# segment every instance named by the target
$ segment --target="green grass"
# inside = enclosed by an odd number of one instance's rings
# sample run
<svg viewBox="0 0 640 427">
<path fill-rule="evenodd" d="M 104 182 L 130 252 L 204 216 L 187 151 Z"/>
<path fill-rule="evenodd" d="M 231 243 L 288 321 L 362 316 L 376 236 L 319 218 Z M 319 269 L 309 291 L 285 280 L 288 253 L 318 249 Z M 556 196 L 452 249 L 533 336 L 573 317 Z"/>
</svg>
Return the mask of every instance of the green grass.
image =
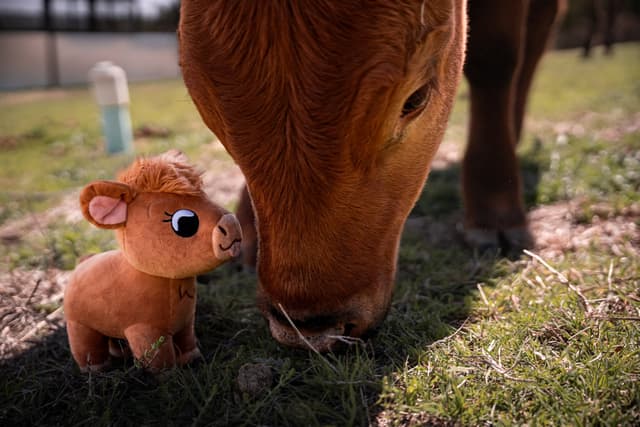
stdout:
<svg viewBox="0 0 640 427">
<path fill-rule="evenodd" d="M 586 296 L 591 300 L 604 300 L 590 305 L 594 313 L 602 312 L 605 316 L 588 316 L 580 303 L 580 299 L 552 273 L 538 265 L 530 265 L 523 261 L 511 264 L 500 261 L 495 267 L 498 271 L 487 276 L 481 287 L 486 299 L 480 298 L 460 332 L 438 343 L 426 345 L 418 354 L 410 369 L 400 369 L 387 377 L 381 400 L 382 406 L 397 417 L 398 408 L 406 407 L 411 412 L 438 414 L 469 424 L 491 423 L 506 424 L 523 424 L 529 422 L 554 425 L 629 425 L 640 416 L 640 392 L 637 383 L 640 373 L 640 335 L 637 322 L 612 320 L 611 305 L 619 304 L 620 311 L 632 303 L 627 298 L 638 290 L 638 259 L 628 258 L 616 266 L 616 284 L 609 292 L 607 281 L 607 266 L 601 264 L 601 256 L 592 254 L 572 254 L 557 268 L 566 271 L 577 265 L 591 273 L 580 286 L 594 289 Z"/>
<path fill-rule="evenodd" d="M 586 248 L 568 249 L 548 260 L 557 273 L 527 255 L 514 260 L 473 253 L 458 243 L 450 223 L 460 216 L 459 167 L 433 171 L 414 214 L 442 224 L 451 235 L 446 246 L 414 235 L 401 245 L 397 283 L 390 313 L 374 339 L 340 353 L 318 357 L 315 353 L 284 348 L 275 343 L 254 304 L 256 278 L 229 265 L 217 270 L 207 284 L 200 284 L 196 330 L 206 362 L 155 378 L 138 371 L 130 360 L 104 374 L 80 375 L 70 356 L 64 329 L 41 337 L 38 344 L 15 358 L 0 362 L 0 425 L 360 425 L 453 424 L 538 425 L 637 425 L 640 421 L 640 274 L 637 232 L 612 245 L 593 237 Z M 536 81 L 524 139 L 519 150 L 529 208 L 567 202 L 576 205 L 571 224 L 588 227 L 615 216 L 640 228 L 640 131 L 637 126 L 640 103 L 640 44 L 619 45 L 614 57 L 582 61 L 576 51 L 553 52 L 546 57 Z M 0 160 L 14 171 L 0 170 L 2 187 L 12 189 L 2 197 L 13 200 L 15 194 L 41 207 L 19 204 L 3 217 L 10 222 L 22 213 L 53 206 L 53 195 L 73 190 L 94 177 L 108 176 L 129 159 L 104 157 L 98 152 L 99 130 L 89 94 L 75 89 L 61 98 L 16 102 L 0 96 L 0 135 L 20 136 L 20 146 L 0 151 Z M 197 159 L 202 145 L 210 138 L 178 82 L 133 85 L 133 123 L 148 123 L 172 129 L 172 136 L 138 141 L 143 151 L 152 153 L 177 145 Z M 113 247 L 112 234 L 55 220 L 25 241 L 4 247 L 0 256 L 7 268 L 70 268 L 79 254 Z M 462 86 L 448 134 L 462 145 L 467 112 L 466 88 Z M 239 373 L 258 368 L 269 369 L 273 377 L 255 394 L 238 385 Z"/>
<path fill-rule="evenodd" d="M 114 156 L 105 156 L 98 106 L 95 103 L 89 90 L 85 88 L 58 91 L 51 94 L 36 92 L 0 94 L 0 162 L 3 166 L 0 172 L 0 203 L 4 207 L 0 212 L 0 223 L 28 212 L 40 212 L 58 203 L 64 194 L 95 179 L 113 179 L 116 171 L 131 163 L 132 157 L 124 155 Z M 179 148 L 189 155 L 200 154 L 202 145 L 212 141 L 214 137 L 201 121 L 181 81 L 131 84 L 131 113 L 133 128 L 138 129 L 144 126 L 160 127 L 169 130 L 168 136 L 153 136 L 137 139 L 134 144 L 137 155 L 157 154 L 170 148 Z"/>
</svg>

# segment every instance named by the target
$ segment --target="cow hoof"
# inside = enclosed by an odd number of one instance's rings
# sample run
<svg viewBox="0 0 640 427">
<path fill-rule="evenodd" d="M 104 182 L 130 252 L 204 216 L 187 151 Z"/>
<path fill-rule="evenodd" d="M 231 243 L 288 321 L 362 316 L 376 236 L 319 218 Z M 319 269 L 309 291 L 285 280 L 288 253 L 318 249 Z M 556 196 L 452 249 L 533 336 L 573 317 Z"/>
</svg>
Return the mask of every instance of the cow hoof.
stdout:
<svg viewBox="0 0 640 427">
<path fill-rule="evenodd" d="M 533 237 L 527 227 L 515 227 L 500 231 L 500 238 L 502 242 L 501 246 L 506 253 L 519 254 L 525 249 L 533 247 L 534 243 Z"/>
<path fill-rule="evenodd" d="M 532 247 L 534 242 L 533 238 L 527 227 L 514 227 L 502 230 L 478 228 L 470 228 L 464 230 L 464 239 L 467 244 L 481 253 L 485 253 L 498 252 L 507 256 L 515 256 L 520 254 L 523 249 Z"/>
<path fill-rule="evenodd" d="M 479 252 L 484 253 L 498 251 L 500 247 L 499 235 L 497 230 L 491 229 L 469 228 L 463 231 L 464 240 L 470 247 L 478 250 Z"/>
</svg>

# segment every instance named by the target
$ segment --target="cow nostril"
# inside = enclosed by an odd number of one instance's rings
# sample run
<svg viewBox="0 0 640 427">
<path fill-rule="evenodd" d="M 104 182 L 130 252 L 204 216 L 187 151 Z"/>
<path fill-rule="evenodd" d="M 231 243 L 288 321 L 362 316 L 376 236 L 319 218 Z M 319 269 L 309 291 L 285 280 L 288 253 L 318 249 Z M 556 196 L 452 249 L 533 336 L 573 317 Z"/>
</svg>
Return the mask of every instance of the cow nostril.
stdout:
<svg viewBox="0 0 640 427">
<path fill-rule="evenodd" d="M 351 332 L 356 328 L 356 325 L 353 323 L 346 323 L 344 327 L 344 332 L 342 333 L 346 336 L 351 336 Z"/>
<path fill-rule="evenodd" d="M 224 236 L 227 236 L 228 233 L 227 232 L 222 226 L 218 226 L 218 228 Z"/>
<path fill-rule="evenodd" d="M 295 327 L 308 332 L 321 332 L 335 328 L 338 323 L 339 325 L 339 320 L 338 316 L 332 315 L 320 315 L 304 319 L 292 319 L 291 321 L 294 323 Z M 269 310 L 273 320 L 274 319 L 281 325 L 291 329 L 291 323 L 281 312 L 273 307 Z"/>
</svg>

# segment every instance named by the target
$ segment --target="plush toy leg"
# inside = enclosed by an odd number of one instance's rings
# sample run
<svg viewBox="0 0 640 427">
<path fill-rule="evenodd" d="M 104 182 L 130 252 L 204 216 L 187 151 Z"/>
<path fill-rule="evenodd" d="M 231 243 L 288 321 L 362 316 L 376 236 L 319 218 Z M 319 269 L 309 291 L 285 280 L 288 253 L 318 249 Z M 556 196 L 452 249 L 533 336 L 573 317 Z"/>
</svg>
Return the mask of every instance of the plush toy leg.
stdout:
<svg viewBox="0 0 640 427">
<path fill-rule="evenodd" d="M 163 369 L 174 367 L 176 363 L 176 358 L 172 336 L 161 330 L 153 328 L 148 325 L 134 325 L 127 328 L 124 333 L 134 357 L 141 363 L 143 368 L 147 369 L 153 372 L 157 372 Z"/>
<path fill-rule="evenodd" d="M 67 321 L 67 331 L 72 355 L 82 371 L 98 371 L 103 369 L 109 365 L 108 338 L 97 331 L 79 323 L 72 321 Z"/>
<path fill-rule="evenodd" d="M 187 327 L 175 334 L 173 338 L 173 341 L 176 348 L 177 358 L 177 365 L 183 365 L 203 357 L 197 346 L 197 341 L 194 332 L 194 320 L 192 319 Z"/>
</svg>

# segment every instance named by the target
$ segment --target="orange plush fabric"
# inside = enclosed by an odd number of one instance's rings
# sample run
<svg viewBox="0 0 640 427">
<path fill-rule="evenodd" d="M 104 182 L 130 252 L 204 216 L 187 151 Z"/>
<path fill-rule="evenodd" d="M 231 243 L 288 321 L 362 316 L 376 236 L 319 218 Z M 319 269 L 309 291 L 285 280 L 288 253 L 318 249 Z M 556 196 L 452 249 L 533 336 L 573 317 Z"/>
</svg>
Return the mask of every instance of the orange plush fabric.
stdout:
<svg viewBox="0 0 640 427">
<path fill-rule="evenodd" d="M 195 275 L 212 269 L 239 253 L 243 233 L 235 216 L 208 200 L 203 191 L 200 175 L 186 160 L 182 154 L 174 151 L 154 158 L 140 159 L 119 175 L 119 181 L 96 181 L 86 186 L 80 194 L 80 205 L 87 220 L 98 227 L 115 230 L 120 249 L 103 253 L 87 258 L 76 267 L 65 290 L 64 307 L 71 353 L 82 370 L 98 370 L 110 364 L 109 339 L 126 339 L 133 354 L 146 368 L 155 371 L 186 363 L 200 356 L 194 333 L 194 323 L 196 296 Z"/>
</svg>

